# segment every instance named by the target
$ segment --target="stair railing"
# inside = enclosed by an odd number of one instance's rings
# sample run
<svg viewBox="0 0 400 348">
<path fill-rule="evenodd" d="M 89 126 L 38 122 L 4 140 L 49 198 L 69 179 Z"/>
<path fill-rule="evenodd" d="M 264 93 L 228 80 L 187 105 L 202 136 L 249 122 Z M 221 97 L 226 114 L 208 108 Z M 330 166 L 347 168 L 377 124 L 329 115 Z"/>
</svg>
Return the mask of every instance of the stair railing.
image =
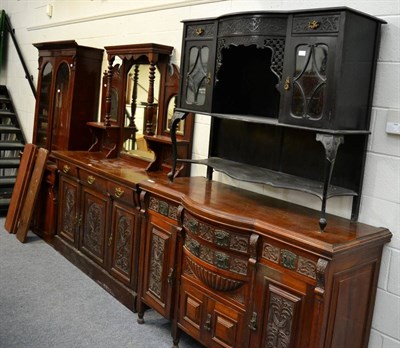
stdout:
<svg viewBox="0 0 400 348">
<path fill-rule="evenodd" d="M 5 29 L 9 32 L 17 52 L 25 73 L 25 76 L 28 81 L 34 97 L 36 98 L 36 90 L 33 81 L 33 75 L 29 74 L 29 72 L 27 66 L 23 57 L 19 46 L 15 36 L 15 30 L 12 28 L 10 20 L 6 13 L 5 13 L 3 9 L 3 14 L 5 21 Z M 4 35 L 3 31 L 1 34 Z"/>
</svg>

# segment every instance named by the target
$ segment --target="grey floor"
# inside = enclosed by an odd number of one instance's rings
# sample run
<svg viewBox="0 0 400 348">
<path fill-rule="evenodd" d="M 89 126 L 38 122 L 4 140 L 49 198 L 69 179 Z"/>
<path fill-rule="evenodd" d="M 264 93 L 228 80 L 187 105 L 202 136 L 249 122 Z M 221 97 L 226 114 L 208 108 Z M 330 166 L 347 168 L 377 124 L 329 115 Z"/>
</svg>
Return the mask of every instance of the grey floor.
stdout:
<svg viewBox="0 0 400 348">
<path fill-rule="evenodd" d="M 27 243 L 23 244 L 18 241 L 15 236 L 7 233 L 4 229 L 5 218 L 0 216 L 0 348 L 78 348 L 82 347 L 111 348 L 154 348 L 171 347 L 170 323 L 151 309 L 145 313 L 145 324 L 141 325 L 136 323 L 137 316 L 122 305 L 87 276 L 70 263 L 50 246 L 29 231 Z M 183 333 L 179 347 L 201 347 L 199 344 Z"/>
</svg>

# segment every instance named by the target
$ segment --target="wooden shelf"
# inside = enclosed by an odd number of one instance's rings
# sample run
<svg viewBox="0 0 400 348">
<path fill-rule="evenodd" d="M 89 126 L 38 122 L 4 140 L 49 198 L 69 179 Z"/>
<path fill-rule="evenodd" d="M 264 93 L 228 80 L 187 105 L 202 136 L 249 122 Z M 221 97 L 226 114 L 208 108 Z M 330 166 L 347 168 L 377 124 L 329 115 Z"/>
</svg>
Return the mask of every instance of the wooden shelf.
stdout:
<svg viewBox="0 0 400 348">
<path fill-rule="evenodd" d="M 197 160 L 189 160 L 177 159 L 181 162 L 189 162 L 195 164 L 201 164 L 210 167 L 235 179 L 243 181 L 264 184 L 274 187 L 295 190 L 311 194 L 323 199 L 323 182 L 316 181 L 260 167 L 253 166 L 216 157 L 211 157 L 207 159 Z M 329 186 L 326 199 L 336 196 L 358 196 L 355 191 L 336 186 L 330 185 Z"/>
</svg>

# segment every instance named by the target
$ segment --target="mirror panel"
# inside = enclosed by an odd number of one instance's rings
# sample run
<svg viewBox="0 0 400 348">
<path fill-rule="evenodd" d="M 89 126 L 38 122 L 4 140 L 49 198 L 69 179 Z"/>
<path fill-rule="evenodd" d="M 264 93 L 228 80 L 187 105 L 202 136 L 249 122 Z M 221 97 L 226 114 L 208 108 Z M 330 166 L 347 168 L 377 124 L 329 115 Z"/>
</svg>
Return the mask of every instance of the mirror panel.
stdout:
<svg viewBox="0 0 400 348">
<path fill-rule="evenodd" d="M 52 63 L 47 63 L 42 71 L 42 76 L 40 80 L 41 81 L 39 101 L 38 120 L 36 132 L 36 144 L 40 147 L 46 147 L 47 141 L 48 117 L 50 100 L 51 84 L 53 69 Z"/>
</svg>

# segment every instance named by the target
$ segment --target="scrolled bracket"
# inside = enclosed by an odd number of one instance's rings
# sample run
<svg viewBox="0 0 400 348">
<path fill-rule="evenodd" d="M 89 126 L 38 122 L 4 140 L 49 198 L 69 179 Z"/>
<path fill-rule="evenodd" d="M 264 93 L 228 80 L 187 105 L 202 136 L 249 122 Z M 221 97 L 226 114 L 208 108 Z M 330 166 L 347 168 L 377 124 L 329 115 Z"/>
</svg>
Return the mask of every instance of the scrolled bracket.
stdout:
<svg viewBox="0 0 400 348">
<path fill-rule="evenodd" d="M 171 170 L 168 174 L 170 181 L 174 181 L 173 180 L 176 174 L 177 160 L 177 144 L 176 133 L 179 122 L 185 119 L 189 113 L 187 112 L 175 111 L 172 118 L 171 123 L 170 131 L 172 144 L 172 166 Z"/>
</svg>

